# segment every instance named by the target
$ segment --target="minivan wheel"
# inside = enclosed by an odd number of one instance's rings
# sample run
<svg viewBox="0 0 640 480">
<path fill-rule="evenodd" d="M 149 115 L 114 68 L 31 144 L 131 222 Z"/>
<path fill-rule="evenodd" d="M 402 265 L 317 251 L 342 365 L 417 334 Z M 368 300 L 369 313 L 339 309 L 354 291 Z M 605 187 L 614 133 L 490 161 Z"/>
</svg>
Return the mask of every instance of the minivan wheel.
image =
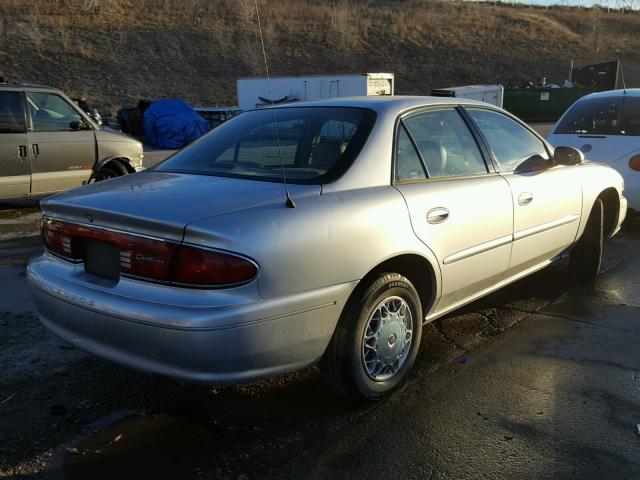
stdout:
<svg viewBox="0 0 640 480">
<path fill-rule="evenodd" d="M 95 177 L 95 182 L 106 180 L 127 174 L 128 172 L 124 166 L 118 163 L 112 162 L 100 168 L 97 173 Z"/>
<path fill-rule="evenodd" d="M 597 277 L 600 272 L 602 255 L 603 241 L 603 204 L 601 199 L 596 199 L 593 206 L 582 236 L 573 249 L 570 254 L 569 263 L 569 270 L 578 280 L 583 282 L 592 281 Z"/>
<path fill-rule="evenodd" d="M 387 395 L 404 383 L 419 351 L 422 328 L 421 302 L 416 290 L 408 279 L 398 273 L 382 273 L 371 282 L 361 295 L 357 295 L 345 309 L 327 349 L 321 361 L 322 376 L 328 386 L 343 396 L 360 399 L 375 400 Z"/>
</svg>

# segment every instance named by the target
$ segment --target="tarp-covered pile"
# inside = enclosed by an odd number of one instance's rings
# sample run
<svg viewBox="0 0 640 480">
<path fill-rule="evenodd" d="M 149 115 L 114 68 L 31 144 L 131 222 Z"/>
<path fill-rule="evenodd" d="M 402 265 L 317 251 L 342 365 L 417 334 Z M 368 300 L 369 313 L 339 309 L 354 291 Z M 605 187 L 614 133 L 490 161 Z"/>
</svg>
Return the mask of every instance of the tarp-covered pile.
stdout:
<svg viewBox="0 0 640 480">
<path fill-rule="evenodd" d="M 195 140 L 207 132 L 209 128 L 207 121 L 197 114 L 189 104 L 179 99 L 165 99 L 152 102 L 144 113 L 144 131 L 147 142 L 151 147 L 161 149 L 177 149 Z"/>
</svg>

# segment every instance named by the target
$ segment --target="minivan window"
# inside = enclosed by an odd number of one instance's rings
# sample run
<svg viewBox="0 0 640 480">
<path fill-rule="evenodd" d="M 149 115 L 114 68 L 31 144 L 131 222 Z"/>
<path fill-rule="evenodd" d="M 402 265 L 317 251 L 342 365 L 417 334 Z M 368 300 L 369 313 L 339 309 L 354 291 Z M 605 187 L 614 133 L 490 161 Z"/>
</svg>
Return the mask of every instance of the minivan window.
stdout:
<svg viewBox="0 0 640 480">
<path fill-rule="evenodd" d="M 26 128 L 21 101 L 21 92 L 4 91 L 0 93 L 0 133 L 26 133 Z"/>
<path fill-rule="evenodd" d="M 640 97 L 625 95 L 617 96 L 584 98 L 576 102 L 568 111 L 554 132 L 554 134 L 576 134 L 611 135 L 640 136 Z"/>
<path fill-rule="evenodd" d="M 339 177 L 350 165 L 363 147 L 375 120 L 375 114 L 372 110 L 359 108 L 319 107 L 290 107 L 249 111 L 233 118 L 156 167 L 155 170 L 276 181 L 282 181 L 281 167 L 284 166 L 287 181 L 293 183 L 322 183 Z"/>
<path fill-rule="evenodd" d="M 70 131 L 77 130 L 77 126 L 72 125 L 75 123 L 82 122 L 82 117 L 71 105 L 58 95 L 49 93 L 29 92 L 27 95 L 27 101 L 31 118 L 33 131 L 36 132 L 47 132 Z"/>
</svg>

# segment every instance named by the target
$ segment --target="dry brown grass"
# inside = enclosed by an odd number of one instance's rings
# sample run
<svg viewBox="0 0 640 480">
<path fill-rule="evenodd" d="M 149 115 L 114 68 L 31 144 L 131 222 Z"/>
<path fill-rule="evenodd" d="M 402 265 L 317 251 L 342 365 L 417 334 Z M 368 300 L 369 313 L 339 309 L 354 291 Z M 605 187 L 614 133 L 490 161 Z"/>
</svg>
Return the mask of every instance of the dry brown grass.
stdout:
<svg viewBox="0 0 640 480">
<path fill-rule="evenodd" d="M 625 61 L 627 82 L 637 84 L 640 78 L 640 14 L 597 9 L 541 8 L 432 0 L 258 0 L 271 74 L 304 74 L 391 71 L 397 73 L 397 93 L 428 93 L 430 88 L 475 82 L 516 82 L 544 76 L 553 81 L 562 81 L 571 59 L 585 62 L 620 58 Z M 0 5 L 0 65 L 6 76 L 57 85 L 73 93 L 83 85 L 84 94 L 103 104 L 132 102 L 141 95 L 158 96 L 178 95 L 198 103 L 233 103 L 236 77 L 264 73 L 253 0 L 1 0 Z M 35 54 L 40 61 L 28 61 Z"/>
</svg>

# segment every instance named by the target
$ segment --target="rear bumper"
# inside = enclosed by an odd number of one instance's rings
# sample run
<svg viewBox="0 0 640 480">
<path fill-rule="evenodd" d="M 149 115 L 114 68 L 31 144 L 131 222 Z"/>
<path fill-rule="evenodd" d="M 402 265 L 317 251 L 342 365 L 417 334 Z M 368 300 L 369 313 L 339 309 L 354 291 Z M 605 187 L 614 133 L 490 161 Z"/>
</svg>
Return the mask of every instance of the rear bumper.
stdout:
<svg viewBox="0 0 640 480">
<path fill-rule="evenodd" d="M 343 307 L 356 282 L 347 283 L 274 299 L 247 301 L 241 292 L 235 304 L 228 290 L 224 293 L 181 289 L 126 280 L 137 284 L 128 289 L 138 295 L 134 298 L 121 295 L 122 285 L 111 289 L 82 280 L 77 268 L 46 254 L 30 263 L 27 274 L 41 322 L 54 333 L 76 347 L 122 365 L 192 383 L 223 385 L 249 381 L 299 369 L 317 362 L 327 346 Z M 156 301 L 150 300 L 159 292 L 164 294 L 164 299 Z M 180 297 L 171 298 L 171 290 L 179 291 Z M 184 296 L 193 295 L 192 302 Z"/>
</svg>

